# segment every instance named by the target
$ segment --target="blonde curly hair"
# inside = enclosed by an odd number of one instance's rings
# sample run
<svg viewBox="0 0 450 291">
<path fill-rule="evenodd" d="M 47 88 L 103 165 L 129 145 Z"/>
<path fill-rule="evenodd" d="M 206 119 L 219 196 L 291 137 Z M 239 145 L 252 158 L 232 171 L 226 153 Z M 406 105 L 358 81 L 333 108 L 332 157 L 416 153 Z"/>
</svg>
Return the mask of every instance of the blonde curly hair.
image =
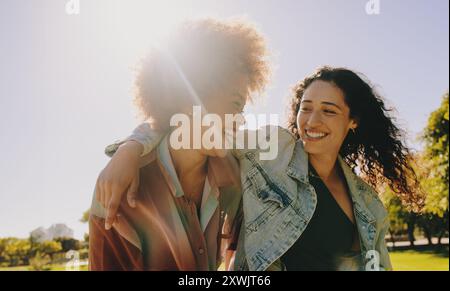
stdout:
<svg viewBox="0 0 450 291">
<path fill-rule="evenodd" d="M 268 57 L 268 52 L 265 39 L 257 29 L 250 22 L 240 19 L 227 20 L 207 19 L 184 22 L 168 39 L 165 48 L 153 48 L 140 64 L 135 81 L 135 103 L 143 119 L 150 121 L 155 128 L 162 130 L 168 128 L 170 119 L 173 114 L 180 113 L 186 108 L 214 97 L 214 93 L 218 90 L 225 90 L 233 85 L 232 78 L 240 74 L 246 79 L 247 92 L 246 101 L 251 101 L 253 95 L 262 93 L 269 81 L 271 72 Z"/>
</svg>

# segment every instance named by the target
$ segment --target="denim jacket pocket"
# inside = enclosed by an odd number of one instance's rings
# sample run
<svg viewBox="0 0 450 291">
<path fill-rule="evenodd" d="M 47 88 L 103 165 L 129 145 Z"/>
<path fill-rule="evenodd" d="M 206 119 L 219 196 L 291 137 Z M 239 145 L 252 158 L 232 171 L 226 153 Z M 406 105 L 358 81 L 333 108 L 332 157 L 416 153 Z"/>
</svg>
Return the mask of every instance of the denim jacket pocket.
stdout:
<svg viewBox="0 0 450 291">
<path fill-rule="evenodd" d="M 248 176 L 250 181 L 253 186 L 257 196 L 260 201 L 264 203 L 271 201 L 272 202 L 279 204 L 280 207 L 285 207 L 291 204 L 291 200 L 284 189 L 276 183 L 272 181 L 267 173 L 266 174 L 262 168 L 259 172 L 256 168 L 256 170 Z"/>
<path fill-rule="evenodd" d="M 267 173 L 263 169 L 259 169 L 255 167 L 248 173 L 247 177 L 250 186 L 246 190 L 244 198 L 249 206 L 245 208 L 253 210 L 245 212 L 246 218 L 246 227 L 249 232 L 253 232 L 258 230 L 260 226 L 264 225 L 268 220 L 291 204 L 292 200 L 287 194 L 286 190 L 276 183 L 272 181 Z"/>
</svg>

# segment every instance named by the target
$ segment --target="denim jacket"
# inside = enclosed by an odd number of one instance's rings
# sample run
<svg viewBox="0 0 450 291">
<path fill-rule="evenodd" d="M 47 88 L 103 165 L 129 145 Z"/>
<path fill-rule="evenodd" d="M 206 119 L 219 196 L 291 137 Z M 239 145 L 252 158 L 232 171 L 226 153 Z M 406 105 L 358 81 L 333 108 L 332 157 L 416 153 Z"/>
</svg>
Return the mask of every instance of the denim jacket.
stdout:
<svg viewBox="0 0 450 291">
<path fill-rule="evenodd" d="M 280 259 L 300 237 L 314 214 L 317 202 L 317 195 L 308 178 L 308 156 L 304 150 L 302 143 L 297 141 L 286 129 L 276 128 L 277 130 L 264 130 L 269 134 L 278 134 L 278 158 L 270 161 L 259 159 L 261 149 L 234 150 L 232 154 L 239 159 L 240 171 L 243 193 L 243 220 L 241 225 L 234 265 L 234 270 L 249 270 L 253 271 L 276 270 L 283 270 L 284 267 Z M 358 233 L 360 238 L 361 252 L 340 258 L 339 270 L 388 270 L 392 269 L 385 240 L 385 236 L 388 229 L 388 218 L 386 210 L 374 189 L 357 176 L 343 160 L 339 157 L 339 163 L 342 169 L 351 194 Z M 155 133 L 149 126 L 141 125 L 128 139 L 134 140 L 143 144 L 146 151 L 151 150 L 153 146 L 157 142 Z M 120 143 L 107 147 L 107 154 L 111 155 Z"/>
</svg>

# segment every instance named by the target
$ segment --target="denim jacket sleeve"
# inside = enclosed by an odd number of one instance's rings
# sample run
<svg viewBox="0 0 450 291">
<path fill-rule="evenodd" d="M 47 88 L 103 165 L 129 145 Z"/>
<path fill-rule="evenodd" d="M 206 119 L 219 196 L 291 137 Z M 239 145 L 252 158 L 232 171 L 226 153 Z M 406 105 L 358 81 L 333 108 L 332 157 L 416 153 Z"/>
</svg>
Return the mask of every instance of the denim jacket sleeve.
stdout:
<svg viewBox="0 0 450 291">
<path fill-rule="evenodd" d="M 121 145 L 128 141 L 135 141 L 143 145 L 144 149 L 142 155 L 145 156 L 151 152 L 156 147 L 163 137 L 163 134 L 151 128 L 150 123 L 144 122 L 134 129 L 134 130 L 130 136 L 122 140 L 117 141 L 112 144 L 107 146 L 105 150 L 105 154 L 110 157 L 112 157 Z"/>
<path fill-rule="evenodd" d="M 110 157 L 112 157 L 121 145 L 128 141 L 135 141 L 141 144 L 144 148 L 142 156 L 146 156 L 148 154 L 156 147 L 163 137 L 164 133 L 159 132 L 151 128 L 150 123 L 144 122 L 134 129 L 131 135 L 124 139 L 115 142 L 109 145 L 105 149 L 105 154 Z M 264 137 L 269 137 L 273 133 L 275 129 L 281 129 L 278 127 L 274 127 L 268 126 L 262 128 L 258 130 L 245 130 L 241 131 L 241 137 L 242 141 L 255 140 L 255 144 L 258 148 L 259 145 L 257 139 Z M 242 156 L 248 149 L 248 145 L 244 143 L 243 148 L 239 149 L 235 148 L 236 149 L 231 150 L 232 155 L 238 158 Z M 277 139 L 275 142 L 277 143 Z"/>
</svg>

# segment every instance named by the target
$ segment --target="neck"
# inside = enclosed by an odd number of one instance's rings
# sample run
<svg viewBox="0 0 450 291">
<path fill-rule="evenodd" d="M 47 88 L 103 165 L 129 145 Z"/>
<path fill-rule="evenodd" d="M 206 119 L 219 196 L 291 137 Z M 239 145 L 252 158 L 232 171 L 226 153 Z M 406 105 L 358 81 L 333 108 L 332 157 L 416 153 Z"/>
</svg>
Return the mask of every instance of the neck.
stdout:
<svg viewBox="0 0 450 291">
<path fill-rule="evenodd" d="M 318 175 L 325 181 L 327 181 L 336 176 L 338 171 L 337 170 L 337 161 L 338 155 L 336 154 L 310 154 L 309 156 L 309 160 L 311 164 L 314 168 Z"/>
<path fill-rule="evenodd" d="M 179 177 L 187 175 L 193 173 L 191 172 L 198 173 L 206 173 L 206 167 L 208 159 L 207 155 L 201 154 L 199 150 L 189 150 L 184 149 L 176 150 L 170 147 L 170 152 L 174 165 L 176 171 Z"/>
<path fill-rule="evenodd" d="M 208 157 L 200 152 L 199 150 L 184 149 L 176 150 L 169 146 L 170 152 L 178 178 L 187 197 L 196 203 L 201 202 L 203 185 L 206 178 Z"/>
</svg>

